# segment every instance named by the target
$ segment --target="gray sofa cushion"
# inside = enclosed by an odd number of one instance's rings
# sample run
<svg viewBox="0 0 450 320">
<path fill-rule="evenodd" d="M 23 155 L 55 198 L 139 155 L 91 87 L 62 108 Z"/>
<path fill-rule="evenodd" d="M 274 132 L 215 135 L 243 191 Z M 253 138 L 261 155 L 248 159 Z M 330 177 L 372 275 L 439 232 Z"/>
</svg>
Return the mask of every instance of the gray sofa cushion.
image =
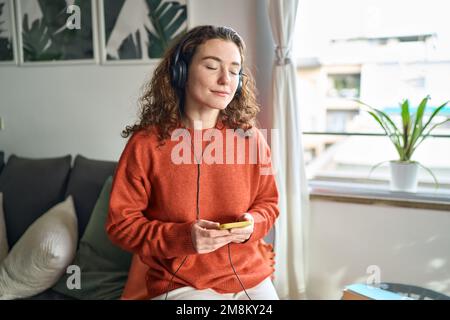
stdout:
<svg viewBox="0 0 450 320">
<path fill-rule="evenodd" d="M 2 171 L 2 170 L 4 166 L 4 152 L 0 151 L 0 175 Z"/>
<path fill-rule="evenodd" d="M 56 204 L 64 200 L 64 192 L 69 174 L 71 165 L 71 155 L 57 158 L 37 159 L 20 158 L 14 155 L 11 155 L 0 176 L 0 190 L 3 194 L 4 209 L 6 226 L 9 246 L 11 248 L 34 221 Z"/>
<path fill-rule="evenodd" d="M 19 300 L 75 300 L 75 299 L 69 296 L 62 294 L 51 289 L 49 289 L 37 295 L 30 297 L 22 299 Z"/>
<path fill-rule="evenodd" d="M 70 176 L 65 197 L 72 195 L 74 199 L 75 206 L 78 219 L 78 223 L 79 239 L 83 236 L 84 231 L 89 220 L 90 216 L 104 184 L 107 178 L 113 175 L 116 167 L 117 162 L 94 160 L 86 158 L 80 155 L 77 155 Z"/>
</svg>

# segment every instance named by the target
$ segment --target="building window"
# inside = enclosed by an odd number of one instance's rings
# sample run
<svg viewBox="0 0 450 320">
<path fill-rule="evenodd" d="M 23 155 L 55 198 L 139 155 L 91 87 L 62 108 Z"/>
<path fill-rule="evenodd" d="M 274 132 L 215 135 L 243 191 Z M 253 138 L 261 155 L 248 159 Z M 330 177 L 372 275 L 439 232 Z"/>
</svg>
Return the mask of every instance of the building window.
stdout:
<svg viewBox="0 0 450 320">
<path fill-rule="evenodd" d="M 328 74 L 328 85 L 327 96 L 331 98 L 359 98 L 360 86 L 360 74 Z"/>
</svg>

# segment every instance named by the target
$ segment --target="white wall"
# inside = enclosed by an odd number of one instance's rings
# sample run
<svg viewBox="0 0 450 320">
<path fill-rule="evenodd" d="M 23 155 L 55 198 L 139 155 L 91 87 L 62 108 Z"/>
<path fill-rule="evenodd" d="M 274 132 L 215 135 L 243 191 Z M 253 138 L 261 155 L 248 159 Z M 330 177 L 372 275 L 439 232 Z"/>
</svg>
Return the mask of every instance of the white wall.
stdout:
<svg viewBox="0 0 450 320">
<path fill-rule="evenodd" d="M 81 66 L 35 67 L 10 67 L 1 69 L 0 80 L 1 85 L 0 114 L 4 120 L 5 130 L 0 131 L 0 147 L 9 155 L 13 153 L 26 157 L 51 157 L 78 153 L 89 157 L 101 159 L 117 159 L 125 141 L 120 135 L 121 129 L 127 124 L 132 122 L 136 113 L 136 102 L 140 87 L 151 70 L 151 66 L 97 66 L 79 65 Z"/>
<path fill-rule="evenodd" d="M 314 299 L 340 299 L 344 286 L 358 282 L 366 283 L 369 274 L 365 272 L 370 265 L 377 265 L 380 269 L 380 282 L 394 282 L 410 284 L 426 287 L 450 295 L 450 212 L 393 207 L 342 203 L 322 201 L 312 201 L 311 230 L 311 245 L 309 253 L 309 263 L 310 277 L 308 297 Z"/>
<path fill-rule="evenodd" d="M 48 157 L 81 154 L 88 157 L 109 160 L 117 160 L 122 150 L 126 140 L 120 137 L 121 130 L 136 119 L 137 111 L 137 100 L 140 94 L 140 88 L 151 76 L 154 66 L 141 64 L 129 66 L 108 66 L 90 65 L 39 67 L 0 67 L 0 117 L 4 119 L 5 130 L 0 131 L 0 150 L 4 150 L 7 156 L 13 153 L 26 157 Z M 270 69 L 267 65 L 254 66 L 262 61 L 255 58 L 257 50 L 257 19 L 255 14 L 262 1 L 254 0 L 190 0 L 189 17 L 191 26 L 205 24 L 226 25 L 235 29 L 246 41 L 248 49 L 248 63 L 253 66 L 253 70 Z M 262 87 L 263 92 L 268 91 Z"/>
</svg>

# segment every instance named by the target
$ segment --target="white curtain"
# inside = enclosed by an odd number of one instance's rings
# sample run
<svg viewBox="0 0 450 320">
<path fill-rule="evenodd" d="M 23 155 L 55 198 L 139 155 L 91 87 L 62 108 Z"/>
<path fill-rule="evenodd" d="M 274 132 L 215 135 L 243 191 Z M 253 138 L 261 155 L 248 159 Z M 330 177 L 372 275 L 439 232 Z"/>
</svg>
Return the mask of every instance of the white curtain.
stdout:
<svg viewBox="0 0 450 320">
<path fill-rule="evenodd" d="M 272 109 L 273 119 L 272 126 L 276 131 L 274 140 L 272 136 L 272 156 L 279 193 L 280 216 L 275 227 L 275 245 L 276 259 L 274 284 L 281 299 L 306 299 L 307 263 L 307 247 L 309 216 L 309 196 L 304 164 L 297 93 L 295 64 L 291 57 L 292 43 L 294 34 L 298 0 L 269 0 L 269 15 L 275 47 L 276 56 L 273 67 L 272 86 Z"/>
</svg>

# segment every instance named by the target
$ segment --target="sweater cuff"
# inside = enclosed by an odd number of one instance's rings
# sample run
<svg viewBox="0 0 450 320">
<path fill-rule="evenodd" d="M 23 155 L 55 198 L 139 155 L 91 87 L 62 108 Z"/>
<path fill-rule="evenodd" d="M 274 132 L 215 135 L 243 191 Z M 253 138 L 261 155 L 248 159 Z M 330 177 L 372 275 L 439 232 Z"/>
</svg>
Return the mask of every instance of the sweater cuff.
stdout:
<svg viewBox="0 0 450 320">
<path fill-rule="evenodd" d="M 186 223 L 163 223 L 161 227 L 162 229 L 162 236 L 159 240 L 153 239 L 154 240 L 148 239 L 141 249 L 140 254 L 141 258 L 145 261 L 146 257 L 153 256 L 158 256 L 166 258 L 172 258 L 196 254 L 197 252 L 193 245 L 191 233 L 192 225 L 196 222 L 188 222 Z"/>
<path fill-rule="evenodd" d="M 173 254 L 175 256 L 182 256 L 195 254 L 197 253 L 193 245 L 191 231 L 192 233 L 192 226 L 195 222 L 180 223 L 177 223 L 175 228 L 171 229 L 166 235 L 166 240 L 168 248 L 172 248 Z"/>
<path fill-rule="evenodd" d="M 265 237 L 266 233 L 266 224 L 267 222 L 265 220 L 259 213 L 250 211 L 247 213 L 251 214 L 254 220 L 254 227 L 253 232 L 247 241 L 245 241 L 246 243 L 251 242 L 257 241 Z"/>
</svg>

